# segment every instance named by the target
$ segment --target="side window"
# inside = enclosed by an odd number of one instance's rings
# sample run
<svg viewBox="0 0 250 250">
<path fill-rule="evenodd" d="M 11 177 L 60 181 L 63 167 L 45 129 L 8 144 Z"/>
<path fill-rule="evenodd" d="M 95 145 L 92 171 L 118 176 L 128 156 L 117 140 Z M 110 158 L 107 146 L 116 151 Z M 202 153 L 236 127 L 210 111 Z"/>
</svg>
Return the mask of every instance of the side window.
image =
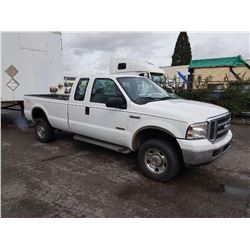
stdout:
<svg viewBox="0 0 250 250">
<path fill-rule="evenodd" d="M 122 94 L 117 86 L 113 80 L 109 79 L 95 79 L 92 90 L 91 97 L 90 101 L 93 102 L 102 103 L 106 103 L 106 102 L 109 97 L 122 97 Z"/>
<path fill-rule="evenodd" d="M 74 99 L 79 101 L 83 101 L 85 96 L 86 89 L 89 81 L 89 79 L 83 78 L 82 77 L 79 81 L 75 91 Z"/>
<path fill-rule="evenodd" d="M 126 63 L 119 63 L 118 66 L 118 70 L 122 70 L 126 69 Z"/>
</svg>

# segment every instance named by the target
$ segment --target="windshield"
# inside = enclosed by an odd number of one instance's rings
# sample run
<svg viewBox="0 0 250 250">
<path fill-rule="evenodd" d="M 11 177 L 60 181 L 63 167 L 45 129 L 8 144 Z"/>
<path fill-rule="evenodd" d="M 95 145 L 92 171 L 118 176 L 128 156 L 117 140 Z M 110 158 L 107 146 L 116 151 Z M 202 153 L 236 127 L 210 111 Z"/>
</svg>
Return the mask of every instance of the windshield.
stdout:
<svg viewBox="0 0 250 250">
<path fill-rule="evenodd" d="M 154 73 L 152 72 L 150 73 L 151 75 L 152 82 L 153 81 L 156 83 L 160 83 L 164 81 L 165 79 L 165 75 L 161 73 Z"/>
<path fill-rule="evenodd" d="M 120 84 L 127 94 L 132 101 L 138 104 L 144 104 L 148 102 L 164 100 L 171 99 L 176 99 L 152 81 L 146 78 L 140 77 L 118 77 L 117 79 Z"/>
</svg>

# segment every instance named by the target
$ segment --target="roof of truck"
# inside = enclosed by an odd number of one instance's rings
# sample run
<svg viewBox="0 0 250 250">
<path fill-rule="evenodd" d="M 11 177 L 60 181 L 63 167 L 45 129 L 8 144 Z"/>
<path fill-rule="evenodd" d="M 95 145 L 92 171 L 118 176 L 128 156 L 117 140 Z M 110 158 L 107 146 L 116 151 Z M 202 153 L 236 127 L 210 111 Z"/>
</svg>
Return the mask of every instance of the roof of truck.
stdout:
<svg viewBox="0 0 250 250">
<path fill-rule="evenodd" d="M 125 73 L 130 74 L 130 72 L 143 72 L 160 73 L 164 74 L 164 71 L 160 68 L 153 64 L 145 61 L 141 61 L 134 59 L 125 57 L 121 57 L 119 58 L 111 58 L 110 63 L 110 73 L 119 74 L 121 73 Z M 119 69 L 119 65 L 123 63 L 125 67 Z"/>
<path fill-rule="evenodd" d="M 122 73 L 120 74 L 102 74 L 86 75 L 80 75 L 76 77 L 79 78 L 108 78 L 113 77 L 111 78 L 124 77 L 141 77 L 143 76 L 139 76 L 135 74 L 126 74 Z"/>
</svg>

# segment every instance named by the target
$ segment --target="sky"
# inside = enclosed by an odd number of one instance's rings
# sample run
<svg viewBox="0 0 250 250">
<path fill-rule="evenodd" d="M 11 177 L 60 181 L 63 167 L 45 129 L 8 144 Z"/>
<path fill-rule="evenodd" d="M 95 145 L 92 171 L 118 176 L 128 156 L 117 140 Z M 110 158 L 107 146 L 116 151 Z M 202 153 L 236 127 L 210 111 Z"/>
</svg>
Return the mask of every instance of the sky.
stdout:
<svg viewBox="0 0 250 250">
<path fill-rule="evenodd" d="M 179 32 L 76 32 L 72 33 L 62 33 L 63 48 L 64 72 L 65 76 L 74 76 L 88 74 L 109 73 L 109 65 L 111 57 L 127 57 L 139 60 L 150 62 L 158 66 L 167 66 L 171 65 L 173 51 Z M 250 59 L 250 37 L 249 32 L 236 32 L 232 33 L 220 32 L 200 33 L 194 32 L 188 32 L 189 40 L 191 44 L 192 54 L 192 59 L 198 59 L 224 57 L 242 55 L 244 59 Z"/>
</svg>

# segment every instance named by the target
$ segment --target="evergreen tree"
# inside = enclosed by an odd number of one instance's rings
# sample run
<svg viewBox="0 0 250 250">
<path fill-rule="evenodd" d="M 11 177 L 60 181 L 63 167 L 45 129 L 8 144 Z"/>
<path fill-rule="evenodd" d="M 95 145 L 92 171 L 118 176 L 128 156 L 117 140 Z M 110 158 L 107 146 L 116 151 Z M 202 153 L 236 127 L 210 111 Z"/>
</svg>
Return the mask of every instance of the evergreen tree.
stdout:
<svg viewBox="0 0 250 250">
<path fill-rule="evenodd" d="M 192 59 L 192 55 L 191 48 L 187 32 L 180 32 L 179 37 L 178 35 L 177 41 L 175 45 L 174 53 L 172 57 L 172 66 L 185 65 L 189 65 Z"/>
</svg>

